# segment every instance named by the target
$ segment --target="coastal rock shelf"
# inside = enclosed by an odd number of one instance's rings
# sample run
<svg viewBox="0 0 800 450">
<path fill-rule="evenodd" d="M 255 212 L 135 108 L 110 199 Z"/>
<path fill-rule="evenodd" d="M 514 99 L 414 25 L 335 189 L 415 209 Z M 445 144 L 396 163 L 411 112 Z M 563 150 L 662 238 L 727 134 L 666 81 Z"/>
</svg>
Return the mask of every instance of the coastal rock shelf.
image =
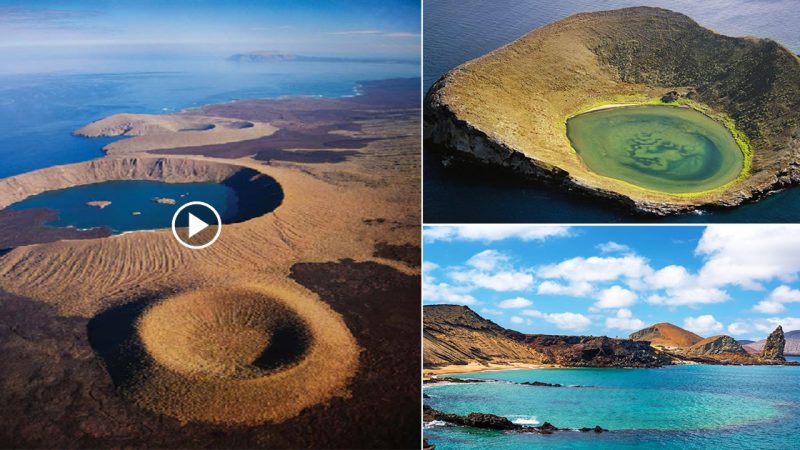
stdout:
<svg viewBox="0 0 800 450">
<path fill-rule="evenodd" d="M 504 168 L 528 178 L 611 200 L 637 212 L 661 215 L 683 213 L 702 208 L 731 207 L 759 198 L 800 181 L 800 59 L 777 43 L 766 39 L 724 37 L 700 26 L 687 16 L 658 8 L 640 7 L 602 12 L 578 14 L 542 27 L 507 45 L 453 69 L 433 85 L 425 100 L 425 139 L 446 149 L 445 157 Z M 655 142 L 657 130 L 640 130 L 629 136 L 617 136 L 626 125 L 607 126 L 606 146 L 581 138 L 575 128 L 583 118 L 622 115 L 633 109 L 625 105 L 668 105 L 673 110 L 664 114 L 684 116 L 682 136 L 668 142 Z M 582 114 L 600 107 L 613 109 Z"/>
<path fill-rule="evenodd" d="M 267 123 L 244 121 L 221 117 L 208 116 L 189 113 L 181 113 L 166 115 L 140 114 L 124 114 L 114 114 L 75 130 L 74 135 L 89 137 L 115 137 L 124 136 L 129 138 L 110 143 L 102 149 L 107 153 L 113 155 L 120 155 L 166 148 L 178 148 L 229 143 L 255 139 L 271 135 L 278 129 Z"/>
</svg>

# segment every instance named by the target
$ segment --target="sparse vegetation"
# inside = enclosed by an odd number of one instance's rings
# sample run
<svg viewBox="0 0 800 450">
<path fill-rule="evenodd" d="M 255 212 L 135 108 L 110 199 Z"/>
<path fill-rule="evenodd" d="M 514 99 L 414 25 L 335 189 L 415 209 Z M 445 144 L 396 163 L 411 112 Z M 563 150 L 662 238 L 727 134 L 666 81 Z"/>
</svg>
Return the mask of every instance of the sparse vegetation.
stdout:
<svg viewBox="0 0 800 450">
<path fill-rule="evenodd" d="M 485 163 L 503 165 L 530 176 L 550 182 L 566 183 L 596 195 L 619 200 L 642 211 L 660 214 L 681 212 L 707 205 L 735 205 L 794 182 L 794 153 L 789 150 L 796 142 L 800 125 L 800 59 L 780 45 L 767 39 L 726 37 L 701 27 L 687 16 L 659 8 L 640 7 L 612 11 L 577 14 L 531 32 L 512 43 L 454 69 L 434 85 L 426 100 L 426 136 L 435 141 L 458 149 Z M 604 105 L 625 103 L 688 106 L 726 125 L 745 157 L 740 175 L 732 182 L 710 191 L 672 194 L 648 190 L 616 179 L 606 178 L 587 169 L 566 138 L 566 118 Z M 681 98 L 666 103 L 660 98 L 668 92 L 692 90 L 692 99 Z M 519 152 L 510 159 L 508 150 Z"/>
</svg>

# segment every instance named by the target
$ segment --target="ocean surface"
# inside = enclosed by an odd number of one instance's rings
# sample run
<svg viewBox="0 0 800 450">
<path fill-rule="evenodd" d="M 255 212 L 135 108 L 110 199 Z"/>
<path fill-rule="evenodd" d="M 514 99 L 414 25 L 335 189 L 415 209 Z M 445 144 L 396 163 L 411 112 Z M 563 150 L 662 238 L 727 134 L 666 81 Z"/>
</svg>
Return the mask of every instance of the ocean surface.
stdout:
<svg viewBox="0 0 800 450">
<path fill-rule="evenodd" d="M 796 52 L 800 52 L 800 9 L 794 0 L 710 0 L 704 1 L 672 0 L 568 0 L 556 2 L 541 0 L 520 1 L 504 0 L 489 2 L 478 0 L 427 0 L 424 4 L 424 27 L 423 82 L 426 90 L 444 73 L 462 63 L 484 54 L 550 22 L 578 12 L 604 10 L 643 5 L 658 6 L 685 13 L 703 25 L 724 34 L 736 36 L 748 35 L 772 38 Z M 428 223 L 534 222 L 577 223 L 632 222 L 655 220 L 631 216 L 626 211 L 526 182 L 509 180 L 509 176 L 462 168 L 444 170 L 436 157 L 424 156 L 424 220 Z M 800 222 L 800 188 L 793 188 L 779 193 L 757 203 L 725 211 L 710 211 L 658 220 L 664 222 Z"/>
<path fill-rule="evenodd" d="M 425 388 L 426 404 L 444 412 L 463 414 L 478 412 L 498 414 L 523 425 L 540 425 L 547 421 L 560 428 L 602 427 L 612 431 L 605 433 L 558 432 L 552 435 L 481 430 L 435 424 L 426 425 L 424 436 L 438 449 L 583 449 L 654 448 L 672 449 L 797 448 L 796 432 L 800 425 L 800 367 L 766 366 L 728 366 L 686 365 L 652 369 L 549 369 L 490 372 L 457 376 L 461 378 L 483 378 L 517 382 L 538 381 L 568 385 L 560 388 L 526 386 L 504 383 L 452 384 Z"/>
<path fill-rule="evenodd" d="M 115 113 L 170 113 L 193 107 L 239 99 L 270 98 L 293 95 L 308 95 L 330 97 L 353 95 L 357 81 L 419 76 L 419 65 L 414 63 L 288 62 L 249 64 L 226 61 L 224 54 L 204 55 L 184 55 L 140 53 L 86 56 L 86 60 L 73 60 L 58 64 L 59 70 L 37 74 L 36 67 L 48 68 L 50 60 L 38 61 L 30 55 L 22 55 L 13 59 L 20 65 L 16 66 L 1 55 L 4 66 L 0 71 L 0 178 L 54 165 L 83 161 L 103 156 L 101 148 L 113 139 L 84 138 L 71 135 L 72 131 L 90 122 Z M 13 69 L 27 70 L 27 73 L 15 73 Z"/>
</svg>

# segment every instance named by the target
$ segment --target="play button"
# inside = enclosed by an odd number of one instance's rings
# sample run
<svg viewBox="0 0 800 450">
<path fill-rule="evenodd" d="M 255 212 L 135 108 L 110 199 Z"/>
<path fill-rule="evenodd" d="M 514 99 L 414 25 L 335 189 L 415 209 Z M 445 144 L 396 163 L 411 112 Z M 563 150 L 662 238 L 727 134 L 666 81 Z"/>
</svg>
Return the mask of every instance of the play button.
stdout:
<svg viewBox="0 0 800 450">
<path fill-rule="evenodd" d="M 208 224 L 194 215 L 188 212 L 188 237 L 191 238 L 201 231 L 208 227 Z"/>
<path fill-rule="evenodd" d="M 172 231 L 174 236 L 179 243 L 184 246 L 191 249 L 201 249 L 210 246 L 219 237 L 221 230 L 221 218 L 217 211 L 210 205 L 204 202 L 194 201 L 182 205 L 175 213 L 172 220 Z"/>
</svg>

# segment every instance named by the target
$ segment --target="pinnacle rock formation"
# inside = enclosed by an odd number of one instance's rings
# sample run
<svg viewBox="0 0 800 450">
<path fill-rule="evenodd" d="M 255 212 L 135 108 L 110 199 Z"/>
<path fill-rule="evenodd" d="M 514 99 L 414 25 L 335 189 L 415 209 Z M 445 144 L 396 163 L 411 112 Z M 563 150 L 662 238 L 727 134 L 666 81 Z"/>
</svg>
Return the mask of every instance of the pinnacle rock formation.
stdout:
<svg viewBox="0 0 800 450">
<path fill-rule="evenodd" d="M 762 358 L 774 360 L 785 360 L 784 356 L 785 338 L 784 333 L 780 325 L 767 337 L 762 353 Z"/>
</svg>

